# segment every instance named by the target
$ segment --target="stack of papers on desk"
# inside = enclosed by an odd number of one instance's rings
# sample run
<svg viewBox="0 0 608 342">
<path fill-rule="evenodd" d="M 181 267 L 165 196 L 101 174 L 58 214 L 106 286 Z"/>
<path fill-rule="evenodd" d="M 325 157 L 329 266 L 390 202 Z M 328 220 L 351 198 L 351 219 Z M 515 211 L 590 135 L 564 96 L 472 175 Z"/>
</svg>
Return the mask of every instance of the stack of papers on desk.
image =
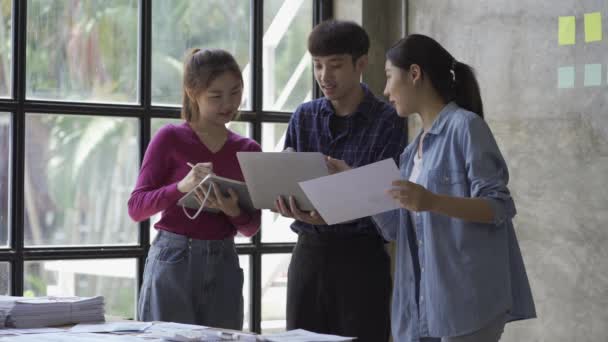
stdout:
<svg viewBox="0 0 608 342">
<path fill-rule="evenodd" d="M 33 298 L 6 296 L 0 296 L 0 327 L 21 328 L 33 328 L 82 323 L 104 322 L 104 299 L 102 296 L 94 297 L 37 297 Z"/>
</svg>

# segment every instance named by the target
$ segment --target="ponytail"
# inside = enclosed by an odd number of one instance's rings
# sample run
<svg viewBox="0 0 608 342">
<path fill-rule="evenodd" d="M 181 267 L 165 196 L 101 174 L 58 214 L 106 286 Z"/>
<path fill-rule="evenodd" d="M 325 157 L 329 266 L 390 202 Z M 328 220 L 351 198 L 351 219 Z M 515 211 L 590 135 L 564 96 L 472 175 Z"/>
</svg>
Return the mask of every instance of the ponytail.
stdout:
<svg viewBox="0 0 608 342">
<path fill-rule="evenodd" d="M 482 118 L 484 117 L 483 109 L 483 105 L 481 97 L 480 90 L 473 68 L 466 64 L 456 61 L 454 64 L 454 83 L 453 100 L 461 107 L 477 114 Z"/>
</svg>

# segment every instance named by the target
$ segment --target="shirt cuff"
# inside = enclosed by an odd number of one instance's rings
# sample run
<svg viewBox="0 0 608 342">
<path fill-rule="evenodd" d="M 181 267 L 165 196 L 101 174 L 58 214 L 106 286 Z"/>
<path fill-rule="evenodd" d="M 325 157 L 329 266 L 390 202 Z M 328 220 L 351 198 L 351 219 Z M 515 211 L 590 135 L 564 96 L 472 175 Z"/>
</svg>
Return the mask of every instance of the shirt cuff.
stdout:
<svg viewBox="0 0 608 342">
<path fill-rule="evenodd" d="M 512 219 L 515 215 L 515 211 L 514 206 L 512 200 L 506 202 L 492 198 L 488 198 L 489 203 L 493 210 L 494 214 L 494 219 L 493 221 L 494 225 L 499 226 L 503 224 L 507 219 Z"/>
</svg>

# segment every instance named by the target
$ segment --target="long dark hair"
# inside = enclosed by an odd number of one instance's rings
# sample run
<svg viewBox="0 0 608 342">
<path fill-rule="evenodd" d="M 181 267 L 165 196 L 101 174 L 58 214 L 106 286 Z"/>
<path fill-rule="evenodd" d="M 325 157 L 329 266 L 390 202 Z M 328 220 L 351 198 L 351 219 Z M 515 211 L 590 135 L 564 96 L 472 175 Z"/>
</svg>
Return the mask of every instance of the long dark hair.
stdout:
<svg viewBox="0 0 608 342">
<path fill-rule="evenodd" d="M 189 122 L 192 121 L 194 114 L 198 115 L 199 110 L 198 105 L 196 100 L 201 93 L 208 88 L 212 81 L 225 72 L 231 72 L 243 82 L 242 74 L 239 66 L 235 59 L 229 52 L 219 49 L 213 49 L 203 50 L 196 48 L 189 51 L 186 56 L 184 63 L 183 80 L 183 99 L 182 103 L 181 118 Z"/>
<path fill-rule="evenodd" d="M 386 57 L 392 64 L 402 69 L 408 70 L 412 64 L 418 64 L 422 70 L 423 77 L 427 77 L 442 99 L 446 102 L 454 101 L 461 107 L 477 114 L 483 118 L 483 106 L 479 86 L 472 67 L 464 63 L 458 62 L 446 49 L 433 39 L 427 36 L 419 34 L 412 34 L 400 40 L 387 51 Z"/>
</svg>

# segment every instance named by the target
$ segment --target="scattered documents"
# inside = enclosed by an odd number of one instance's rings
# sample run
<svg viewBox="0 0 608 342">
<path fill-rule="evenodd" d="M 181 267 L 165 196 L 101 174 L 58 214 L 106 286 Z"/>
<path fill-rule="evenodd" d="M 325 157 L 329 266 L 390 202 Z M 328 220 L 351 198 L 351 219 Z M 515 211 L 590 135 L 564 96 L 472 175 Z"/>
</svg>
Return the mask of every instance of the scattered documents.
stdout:
<svg viewBox="0 0 608 342">
<path fill-rule="evenodd" d="M 168 342 L 189 342 L 193 341 L 200 342 L 229 341 L 233 341 L 237 340 L 243 342 L 256 341 L 256 334 L 234 331 L 230 331 L 223 329 L 209 328 L 209 327 L 178 323 L 154 322 L 154 325 L 146 329 L 145 333 L 137 336 L 147 339 L 157 339 Z"/>
<path fill-rule="evenodd" d="M 0 338 L 0 342 L 33 342 L 31 341 L 40 342 L 140 342 L 143 340 L 136 337 L 125 335 L 104 334 L 88 333 L 64 333 L 54 333 L 38 334 L 34 336 L 32 335 L 25 335 L 6 337 Z"/>
<path fill-rule="evenodd" d="M 79 324 L 71 328 L 68 332 L 75 333 L 97 333 L 128 332 L 143 332 L 154 324 L 150 322 L 140 322 L 134 321 L 132 322 L 116 322 L 108 323 L 86 324 Z"/>
<path fill-rule="evenodd" d="M 35 334 L 50 333 L 55 333 L 66 332 L 67 330 L 68 329 L 58 328 L 41 328 L 19 329 L 15 329 L 10 328 L 6 329 L 0 329 L 0 336 L 13 335 Z"/>
<path fill-rule="evenodd" d="M 188 324 L 169 322 L 151 322 L 154 324 L 145 331 L 148 332 L 177 332 L 195 330 L 204 330 L 209 328 L 204 326 Z"/>
<path fill-rule="evenodd" d="M 320 334 L 311 332 L 301 329 L 293 330 L 281 333 L 266 335 L 261 335 L 262 341 L 275 342 L 332 342 L 351 341 L 356 339 L 353 337 L 345 337 L 333 335 Z"/>
<path fill-rule="evenodd" d="M 252 334 L 238 333 L 233 333 L 221 331 L 220 330 L 208 329 L 209 330 L 195 331 L 189 331 L 169 333 L 165 333 L 161 335 L 162 341 L 171 342 L 223 342 L 230 341 L 253 342 L 257 342 L 256 336 Z"/>
<path fill-rule="evenodd" d="M 308 198 L 324 220 L 331 225 L 377 214 L 399 208 L 397 203 L 385 192 L 392 188 L 392 182 L 401 178 L 400 173 L 393 159 L 386 159 L 381 161 L 347 171 L 299 183 Z"/>
</svg>

